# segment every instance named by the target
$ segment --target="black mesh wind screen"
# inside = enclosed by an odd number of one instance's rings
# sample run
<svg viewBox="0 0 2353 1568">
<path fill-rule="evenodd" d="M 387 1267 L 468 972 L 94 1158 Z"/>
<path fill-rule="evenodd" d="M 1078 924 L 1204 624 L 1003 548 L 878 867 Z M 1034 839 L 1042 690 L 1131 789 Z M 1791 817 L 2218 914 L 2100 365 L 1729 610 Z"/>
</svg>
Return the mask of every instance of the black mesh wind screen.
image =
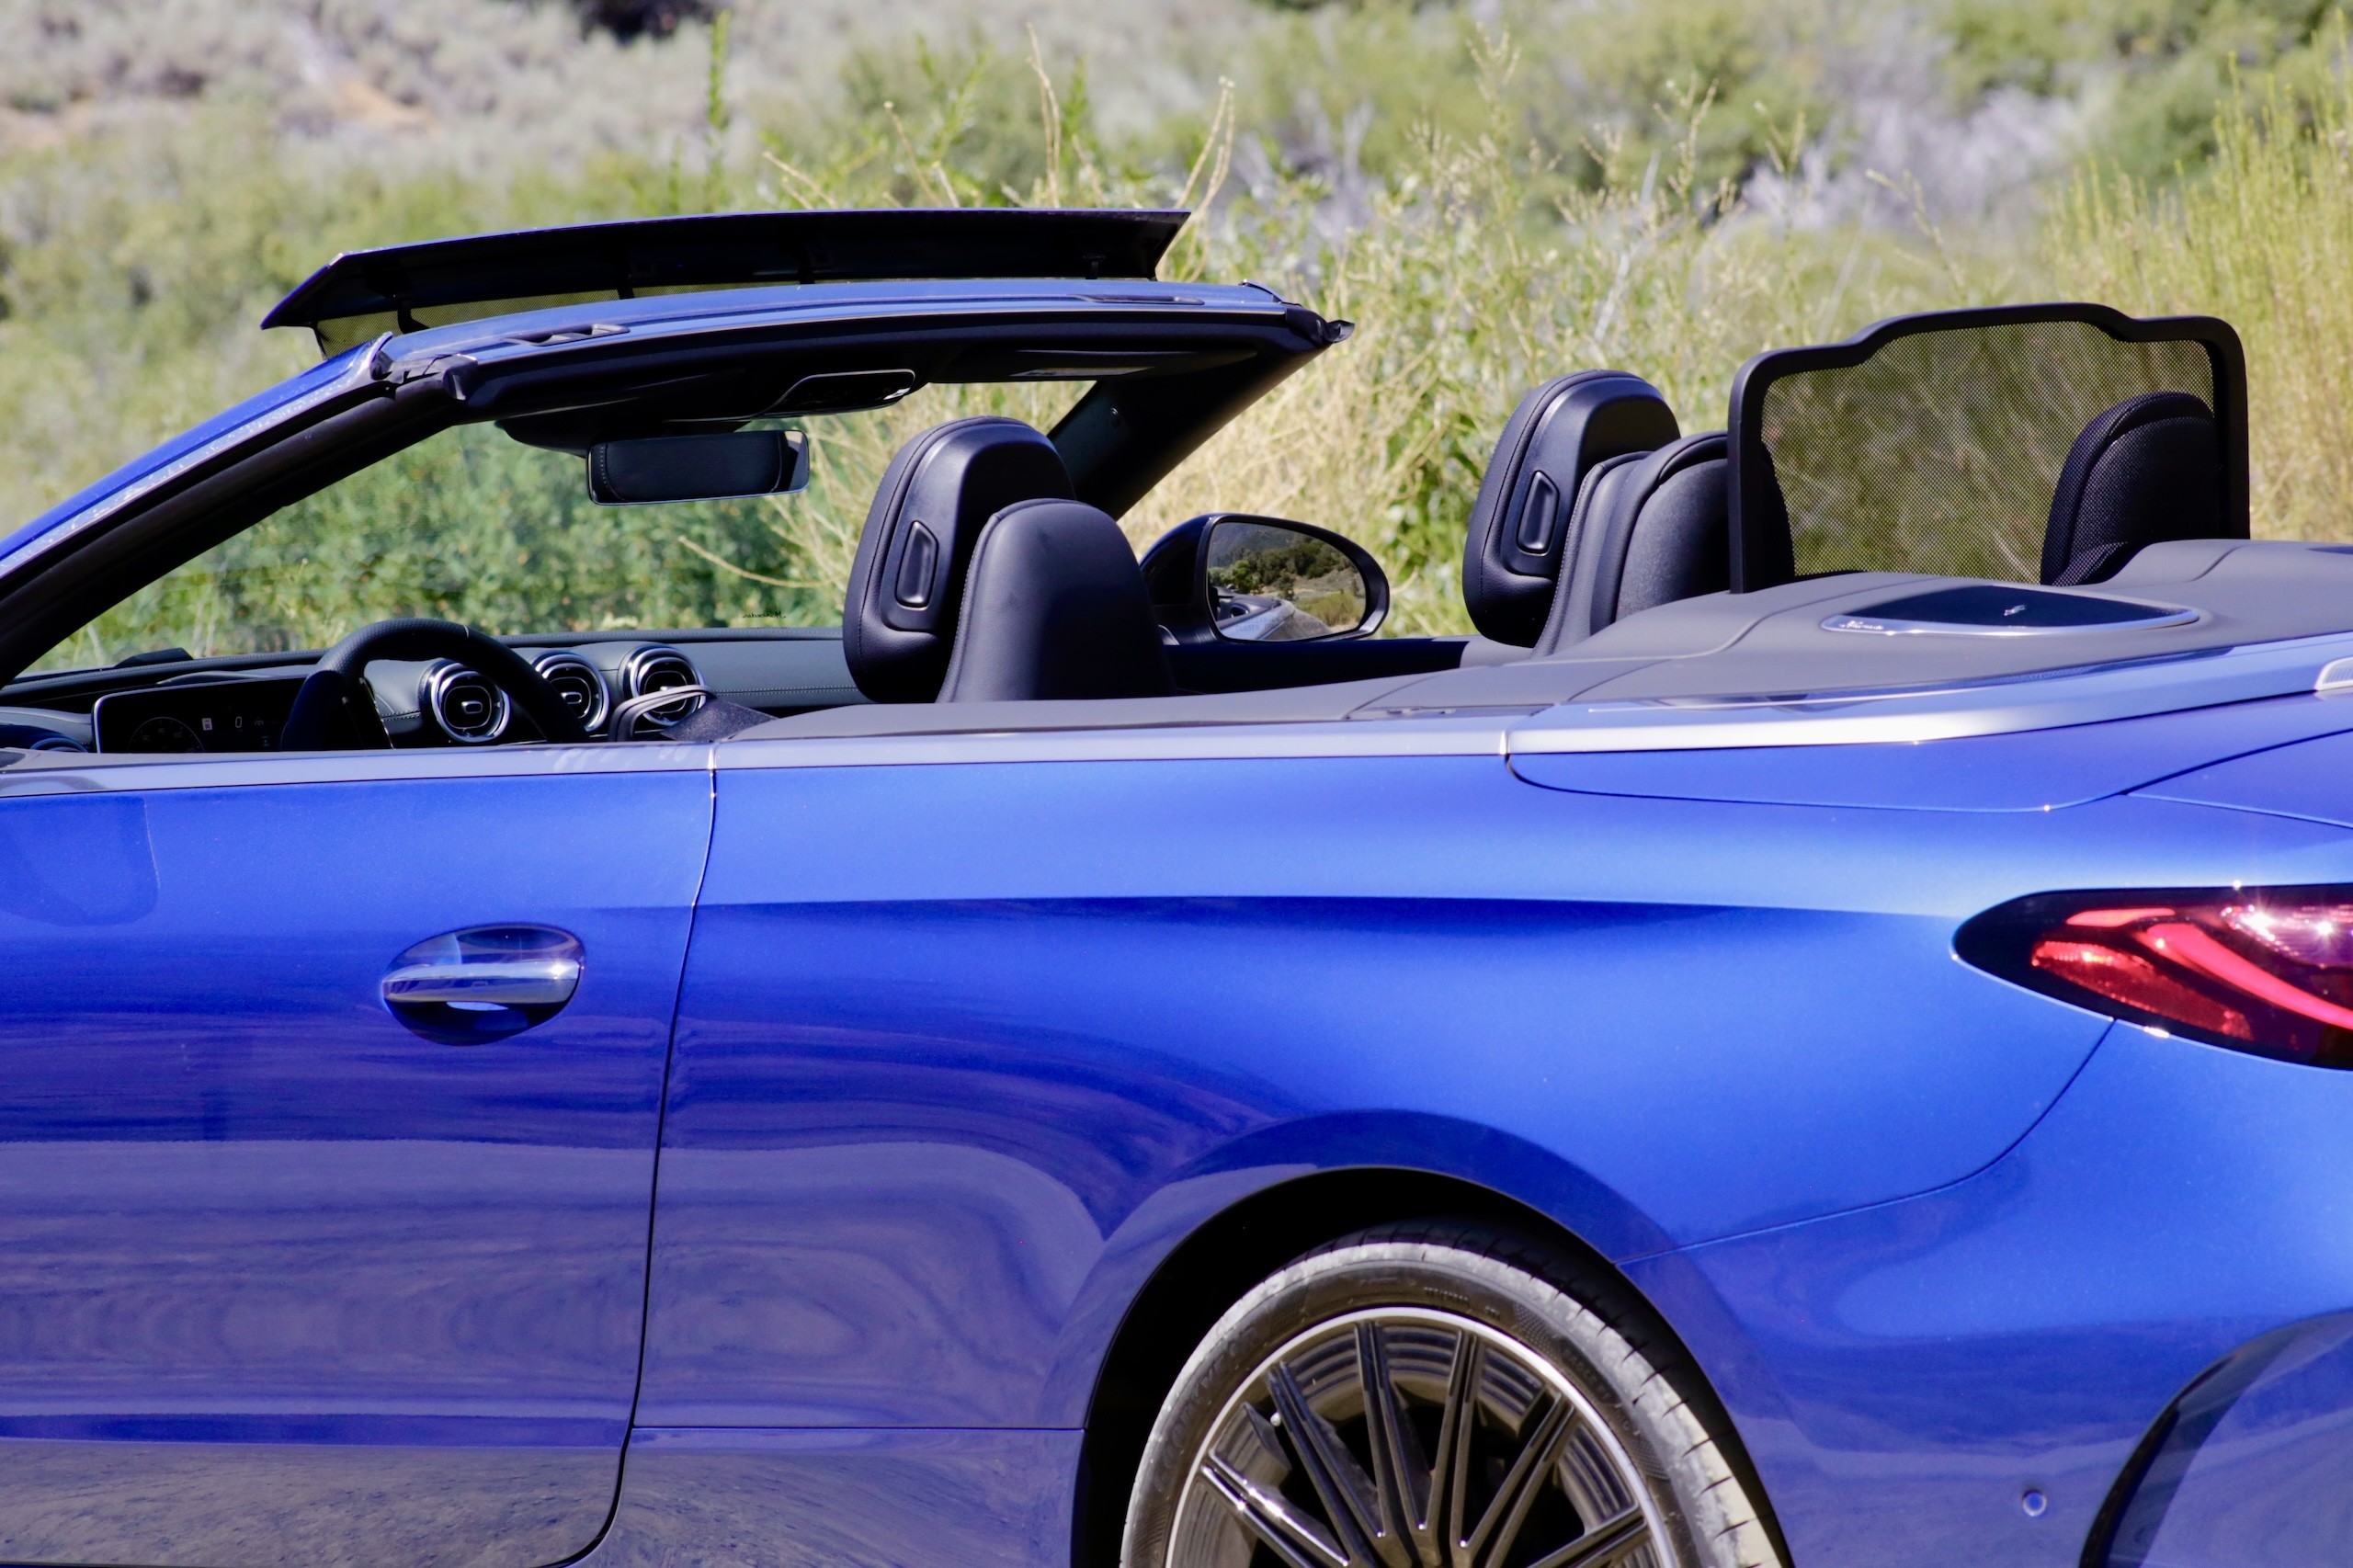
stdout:
<svg viewBox="0 0 2353 1568">
<path fill-rule="evenodd" d="M 1794 569 L 1800 575 L 1846 569 L 1899 571 L 2036 582 L 2055 487 L 2072 446 L 2088 423 L 2126 399 L 2154 391 L 2186 392 L 2216 407 L 2215 364 L 2207 344 L 2191 338 L 2126 343 L 2087 321 L 2046 320 L 1929 330 L 1893 337 L 1859 364 L 1778 373 L 1763 389 L 1760 434 L 1788 515 Z"/>
</svg>

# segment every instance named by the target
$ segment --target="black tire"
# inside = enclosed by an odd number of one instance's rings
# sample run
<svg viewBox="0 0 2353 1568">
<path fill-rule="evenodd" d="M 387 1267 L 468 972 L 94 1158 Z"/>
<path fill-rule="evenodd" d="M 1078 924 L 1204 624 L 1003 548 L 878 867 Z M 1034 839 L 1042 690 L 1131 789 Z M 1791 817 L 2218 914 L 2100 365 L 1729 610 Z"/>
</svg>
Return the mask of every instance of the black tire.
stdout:
<svg viewBox="0 0 2353 1568">
<path fill-rule="evenodd" d="M 1468 1223 L 1431 1222 L 1369 1230 L 1303 1256 L 1250 1291 L 1219 1320 L 1183 1368 L 1154 1424 L 1130 1497 L 1121 1568 L 1782 1568 L 1782 1561 L 1717 1406 L 1676 1342 L 1620 1279 L 1543 1248 Z"/>
</svg>

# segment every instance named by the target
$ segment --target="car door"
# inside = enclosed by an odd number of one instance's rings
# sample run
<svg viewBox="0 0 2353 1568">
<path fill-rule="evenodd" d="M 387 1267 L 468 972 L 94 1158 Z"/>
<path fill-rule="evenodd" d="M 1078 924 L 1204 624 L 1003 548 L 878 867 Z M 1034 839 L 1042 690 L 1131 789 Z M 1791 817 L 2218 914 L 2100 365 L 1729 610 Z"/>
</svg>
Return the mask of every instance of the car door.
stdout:
<svg viewBox="0 0 2353 1568">
<path fill-rule="evenodd" d="M 675 1001 L 711 809 L 701 751 L 653 746 L 74 763 L 0 774 L 0 1561 L 254 1567 L 279 1562 L 542 1564 L 585 1551 L 608 1517 L 637 1379 L 656 1128 Z"/>
</svg>

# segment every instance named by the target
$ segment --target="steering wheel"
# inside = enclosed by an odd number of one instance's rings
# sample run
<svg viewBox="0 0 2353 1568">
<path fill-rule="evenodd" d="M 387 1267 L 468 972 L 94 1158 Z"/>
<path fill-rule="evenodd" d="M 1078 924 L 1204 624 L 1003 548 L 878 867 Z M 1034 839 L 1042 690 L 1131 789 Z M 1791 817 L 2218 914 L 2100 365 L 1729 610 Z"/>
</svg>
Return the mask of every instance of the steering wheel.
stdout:
<svg viewBox="0 0 2353 1568">
<path fill-rule="evenodd" d="M 508 646 L 468 626 L 433 619 L 401 619 L 375 622 L 352 632 L 322 657 L 300 687 L 281 733 L 280 749 L 290 751 L 390 746 L 390 738 L 360 684 L 359 676 L 370 660 L 454 658 L 506 691 L 551 743 L 580 743 L 589 736 L 547 681 Z"/>
</svg>

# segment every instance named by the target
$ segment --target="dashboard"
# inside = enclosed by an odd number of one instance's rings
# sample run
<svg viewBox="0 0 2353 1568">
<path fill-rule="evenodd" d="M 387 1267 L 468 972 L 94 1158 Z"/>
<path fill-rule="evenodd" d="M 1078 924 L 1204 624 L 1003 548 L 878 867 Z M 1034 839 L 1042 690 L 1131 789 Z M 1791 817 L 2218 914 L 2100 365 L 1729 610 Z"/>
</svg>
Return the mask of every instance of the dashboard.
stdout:
<svg viewBox="0 0 2353 1568">
<path fill-rule="evenodd" d="M 260 753 L 275 750 L 309 665 L 305 656 L 264 655 L 162 663 L 24 678 L 0 690 L 0 748 L 148 754 Z M 777 716 L 860 702 L 835 629 L 723 629 L 589 641 L 544 634 L 506 639 L 594 735 L 607 736 L 622 704 L 670 689 L 694 687 Z M 538 729 L 506 692 L 460 662 L 370 661 L 364 676 L 392 746 L 470 746 L 539 740 Z M 653 704 L 635 723 L 636 736 L 649 739 L 699 708 L 707 698 L 686 691 L 676 702 Z"/>
</svg>

